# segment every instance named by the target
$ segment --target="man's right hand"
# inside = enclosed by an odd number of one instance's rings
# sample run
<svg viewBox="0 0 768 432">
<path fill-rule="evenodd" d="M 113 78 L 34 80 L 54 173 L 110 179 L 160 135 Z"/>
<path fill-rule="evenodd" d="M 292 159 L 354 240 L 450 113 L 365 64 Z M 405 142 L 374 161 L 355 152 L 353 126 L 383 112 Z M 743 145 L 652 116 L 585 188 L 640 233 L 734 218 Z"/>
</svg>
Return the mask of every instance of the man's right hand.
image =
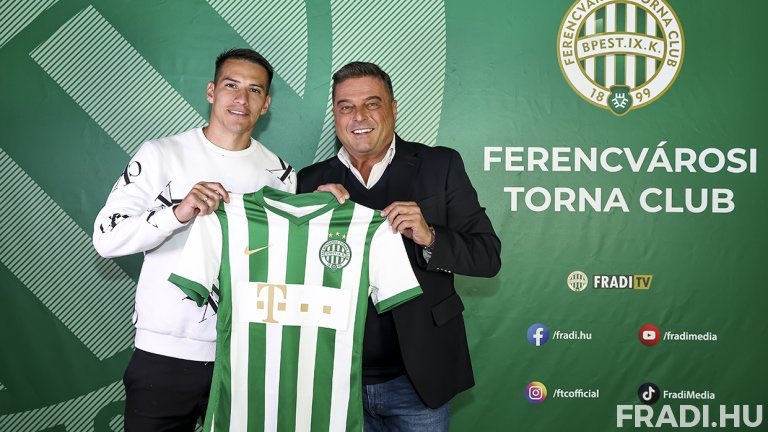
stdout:
<svg viewBox="0 0 768 432">
<path fill-rule="evenodd" d="M 340 204 L 344 204 L 345 200 L 350 198 L 349 192 L 345 189 L 343 185 L 339 184 L 326 184 L 318 186 L 315 192 L 331 192 Z"/>
<path fill-rule="evenodd" d="M 225 188 L 218 182 L 200 182 L 195 185 L 181 202 L 173 208 L 174 214 L 179 222 L 184 223 L 188 222 L 199 214 L 204 215 L 210 214 L 217 210 L 221 200 L 229 204 L 229 195 Z"/>
</svg>

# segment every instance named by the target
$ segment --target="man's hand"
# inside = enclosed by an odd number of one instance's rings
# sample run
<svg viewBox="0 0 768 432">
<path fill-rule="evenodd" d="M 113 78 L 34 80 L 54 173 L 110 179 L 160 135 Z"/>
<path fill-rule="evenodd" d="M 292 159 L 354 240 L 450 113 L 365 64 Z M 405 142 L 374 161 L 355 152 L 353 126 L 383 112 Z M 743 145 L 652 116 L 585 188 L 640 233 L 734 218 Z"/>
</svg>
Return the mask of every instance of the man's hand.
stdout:
<svg viewBox="0 0 768 432">
<path fill-rule="evenodd" d="M 417 244 L 423 247 L 430 246 L 434 241 L 434 235 L 427 224 L 417 203 L 413 202 L 399 202 L 395 201 L 381 211 L 381 216 L 387 217 L 394 231 L 398 231 L 403 235 L 411 239 Z"/>
<path fill-rule="evenodd" d="M 221 200 L 229 204 L 229 195 L 225 188 L 218 182 L 199 182 L 193 186 L 182 202 L 173 208 L 174 213 L 179 222 L 184 223 L 188 222 L 199 214 L 204 215 L 210 214 L 217 210 Z"/>
<path fill-rule="evenodd" d="M 315 192 L 331 192 L 340 204 L 344 204 L 345 200 L 350 198 L 349 192 L 345 189 L 343 185 L 339 184 L 326 184 L 318 186 Z"/>
</svg>

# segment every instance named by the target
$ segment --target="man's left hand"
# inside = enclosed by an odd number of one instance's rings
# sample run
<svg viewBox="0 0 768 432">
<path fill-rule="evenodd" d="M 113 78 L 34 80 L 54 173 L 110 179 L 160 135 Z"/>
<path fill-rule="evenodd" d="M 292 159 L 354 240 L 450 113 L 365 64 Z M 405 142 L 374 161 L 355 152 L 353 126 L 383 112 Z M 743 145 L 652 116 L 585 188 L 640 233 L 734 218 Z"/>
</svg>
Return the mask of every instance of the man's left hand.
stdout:
<svg viewBox="0 0 768 432">
<path fill-rule="evenodd" d="M 398 231 L 403 235 L 411 239 L 417 244 L 424 247 L 431 245 L 434 241 L 433 234 L 423 216 L 419 206 L 416 202 L 396 202 L 392 203 L 381 211 L 381 216 L 387 217 L 394 231 Z"/>
</svg>

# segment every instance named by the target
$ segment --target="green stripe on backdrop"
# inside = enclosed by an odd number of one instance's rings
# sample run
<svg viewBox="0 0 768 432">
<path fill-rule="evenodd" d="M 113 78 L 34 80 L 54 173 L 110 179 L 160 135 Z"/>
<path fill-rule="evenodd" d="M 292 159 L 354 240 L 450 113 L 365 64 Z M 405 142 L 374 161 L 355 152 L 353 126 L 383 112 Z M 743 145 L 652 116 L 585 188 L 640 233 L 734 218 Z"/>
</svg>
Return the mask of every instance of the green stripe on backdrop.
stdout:
<svg viewBox="0 0 768 432">
<path fill-rule="evenodd" d="M 312 405 L 312 430 L 328 430 L 330 422 L 331 401 L 333 374 L 333 367 L 335 356 L 335 349 L 336 329 L 319 328 L 318 333 L 318 338 L 315 365 L 314 380 L 314 395 Z M 355 204 L 348 200 L 347 203 L 338 207 L 332 214 L 328 232 L 325 237 L 330 238 L 331 234 L 336 238 L 336 231 L 340 235 L 347 236 L 352 214 Z M 340 288 L 343 270 L 332 271 L 325 266 L 323 278 L 323 286 L 331 288 Z"/>
<path fill-rule="evenodd" d="M 277 420 L 277 430 L 295 430 L 297 390 L 298 376 L 300 332 L 300 326 L 282 326 L 282 342 L 280 364 L 279 399 L 279 408 Z M 286 270 L 286 284 L 304 284 L 307 255 L 306 251 L 309 233 L 309 223 L 295 224 L 290 221 L 288 231 L 288 248 Z"/>
<path fill-rule="evenodd" d="M 0 147 L 0 193 L 6 206 L 15 210 L 0 212 L 0 264 L 6 267 L 52 314 L 101 361 L 122 350 L 130 348 L 133 337 L 133 327 L 126 325 L 125 318 L 132 310 L 135 283 L 114 261 L 101 259 L 93 249 L 91 237 L 68 214 L 13 158 Z M 73 302 L 73 295 L 79 296 L 80 300 Z"/>
<path fill-rule="evenodd" d="M 307 14 L 305 2 L 300 0 L 279 1 L 267 0 L 207 0 L 211 6 L 250 46 L 255 48 L 270 61 L 279 75 L 300 97 L 304 96 L 307 72 L 308 39 L 307 32 Z"/>
<path fill-rule="evenodd" d="M 266 325 L 258 323 L 249 323 L 248 388 L 256 391 L 249 391 L 247 403 L 248 410 L 247 423 L 249 431 L 264 431 L 265 405 L 265 379 Z M 269 244 L 269 234 L 266 211 L 244 199 L 245 212 L 248 222 L 249 248 L 253 249 L 264 246 Z M 264 282 L 268 280 L 268 261 L 269 253 L 254 253 L 249 256 L 249 282 Z M 219 430 L 230 430 L 226 428 Z"/>
<path fill-rule="evenodd" d="M 49 7 L 59 0 L 15 0 L 11 2 L 2 2 L 3 13 L 0 17 L 0 48 L 2 48 L 6 43 L 12 39 Z M 0 391 L 4 388 L 0 385 Z"/>
<path fill-rule="evenodd" d="M 207 122 L 131 44 L 113 25 L 92 6 L 88 6 L 59 29 L 48 39 L 33 50 L 30 55 L 95 122 L 129 155 L 133 155 L 143 141 L 161 136 L 169 136 L 194 127 L 203 126 Z M 99 76 L 88 85 L 82 85 L 82 76 Z M 102 55 L 106 51 L 111 55 Z"/>
</svg>

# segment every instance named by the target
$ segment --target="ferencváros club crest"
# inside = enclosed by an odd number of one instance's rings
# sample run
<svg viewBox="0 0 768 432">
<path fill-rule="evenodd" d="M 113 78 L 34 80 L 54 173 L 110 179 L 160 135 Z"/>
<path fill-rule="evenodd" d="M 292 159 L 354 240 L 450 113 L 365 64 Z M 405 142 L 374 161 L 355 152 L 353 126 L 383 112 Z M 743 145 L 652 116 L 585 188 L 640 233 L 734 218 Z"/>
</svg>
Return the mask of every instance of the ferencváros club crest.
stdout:
<svg viewBox="0 0 768 432">
<path fill-rule="evenodd" d="M 594 105 L 620 116 L 630 111 L 650 104 L 666 92 L 675 80 L 682 66 L 685 42 L 679 20 L 667 2 L 663 0 L 623 0 L 617 1 L 577 0 L 567 12 L 560 27 L 558 37 L 558 60 L 564 76 L 572 88 L 583 98 Z"/>
<path fill-rule="evenodd" d="M 336 271 L 346 266 L 351 261 L 351 249 L 345 240 L 345 236 L 337 234 L 336 238 L 331 237 L 321 245 L 319 253 L 320 260 L 324 266 L 335 272 Z"/>
</svg>

